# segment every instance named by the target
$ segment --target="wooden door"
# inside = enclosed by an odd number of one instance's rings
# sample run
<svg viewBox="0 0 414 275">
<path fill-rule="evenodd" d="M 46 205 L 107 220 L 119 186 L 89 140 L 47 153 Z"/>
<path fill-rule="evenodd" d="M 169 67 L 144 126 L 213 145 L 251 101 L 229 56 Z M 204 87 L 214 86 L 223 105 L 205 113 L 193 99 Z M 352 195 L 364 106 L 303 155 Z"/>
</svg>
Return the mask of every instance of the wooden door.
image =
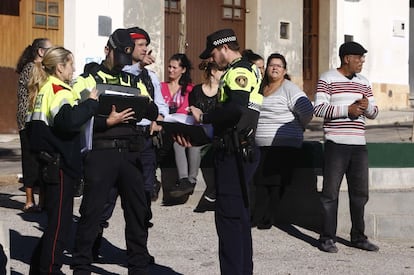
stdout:
<svg viewBox="0 0 414 275">
<path fill-rule="evenodd" d="M 200 83 L 202 79 L 202 73 L 198 68 L 200 61 L 199 54 L 204 50 L 206 41 L 206 36 L 219 29 L 226 28 L 231 28 L 235 31 L 242 50 L 245 46 L 245 0 L 187 0 L 185 7 L 185 17 L 186 21 L 185 28 L 185 51 L 193 65 L 192 78 L 194 83 Z M 172 11 L 166 9 L 165 18 L 165 77 L 168 76 L 167 72 L 168 60 L 171 55 L 178 52 L 179 48 L 180 15 L 180 11 Z M 179 8 L 180 3 L 176 4 Z"/>
</svg>

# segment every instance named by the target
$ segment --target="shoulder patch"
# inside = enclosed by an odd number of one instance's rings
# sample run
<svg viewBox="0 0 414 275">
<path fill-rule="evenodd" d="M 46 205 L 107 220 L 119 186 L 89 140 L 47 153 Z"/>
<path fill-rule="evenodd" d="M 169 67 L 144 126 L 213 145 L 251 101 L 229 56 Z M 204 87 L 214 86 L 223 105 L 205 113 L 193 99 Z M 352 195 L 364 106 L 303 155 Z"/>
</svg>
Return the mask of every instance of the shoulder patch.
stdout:
<svg viewBox="0 0 414 275">
<path fill-rule="evenodd" d="M 248 84 L 248 78 L 246 76 L 242 75 L 238 76 L 237 76 L 235 80 L 236 84 L 242 88 L 245 88 Z"/>
<path fill-rule="evenodd" d="M 53 90 L 54 94 L 55 94 L 60 91 L 65 89 L 65 88 L 59 85 L 54 84 L 52 83 Z"/>
</svg>

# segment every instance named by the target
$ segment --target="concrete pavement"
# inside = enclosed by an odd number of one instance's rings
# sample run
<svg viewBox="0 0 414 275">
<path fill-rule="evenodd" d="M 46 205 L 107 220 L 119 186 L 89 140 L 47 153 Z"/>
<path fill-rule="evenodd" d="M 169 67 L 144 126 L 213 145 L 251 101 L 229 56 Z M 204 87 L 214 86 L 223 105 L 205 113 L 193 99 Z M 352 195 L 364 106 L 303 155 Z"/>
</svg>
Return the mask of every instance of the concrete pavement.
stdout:
<svg viewBox="0 0 414 275">
<path fill-rule="evenodd" d="M 340 251 L 336 254 L 321 253 L 316 247 L 318 235 L 314 228 L 306 225 L 317 224 L 317 216 L 311 216 L 312 200 L 298 201 L 293 209 L 290 199 L 284 199 L 281 216 L 282 221 L 285 213 L 300 213 L 304 216 L 299 225 L 282 224 L 269 230 L 252 229 L 254 253 L 254 274 L 414 274 L 414 238 L 405 238 L 414 232 L 409 222 L 414 212 L 412 208 L 413 195 L 411 190 L 403 190 L 399 192 L 379 190 L 371 193 L 371 199 L 367 206 L 367 234 L 380 248 L 379 253 L 367 252 L 349 247 L 349 220 L 346 194 L 342 194 L 340 199 L 343 218 L 339 222 L 338 247 Z M 212 212 L 200 214 L 192 212 L 204 188 L 201 183 L 185 205 L 169 207 L 161 206 L 160 199 L 153 204 L 154 227 L 150 229 L 149 242 L 149 250 L 155 257 L 157 264 L 151 267 L 151 274 L 219 274 L 217 247 L 217 239 L 214 223 L 214 216 Z M 0 225 L 4 230 L 0 238 L 0 242 L 10 254 L 8 258 L 11 274 L 28 274 L 28 265 L 31 253 L 42 231 L 45 221 L 44 214 L 25 214 L 21 212 L 24 201 L 24 192 L 19 189 L 22 185 L 17 182 L 17 174 L 21 173 L 18 135 L 0 135 L 0 208 L 1 214 Z M 95 270 L 96 274 L 127 274 L 126 268 L 125 243 L 123 235 L 124 225 L 122 212 L 119 201 L 109 227 L 104 234 L 103 257 Z M 371 138 L 382 138 L 384 142 L 410 142 L 413 111 L 383 112 L 379 119 L 381 124 L 372 125 L 368 132 L 374 131 Z M 389 213 L 391 205 L 397 205 L 406 221 L 406 231 L 400 232 L 399 238 L 387 236 L 387 232 L 378 232 L 379 228 L 391 228 L 403 222 Z M 307 131 L 305 135 L 311 140 L 319 140 L 321 135 L 317 121 L 312 121 L 314 129 Z M 71 274 L 69 266 L 71 259 L 69 249 L 63 270 L 66 274 Z M 75 199 L 74 218 L 78 215 L 80 200 Z M 377 215 L 370 215 L 372 208 L 377 209 L 378 204 L 382 207 Z M 385 224 L 381 227 L 371 226 L 379 223 Z M 394 126 L 399 126 L 398 132 Z"/>
</svg>

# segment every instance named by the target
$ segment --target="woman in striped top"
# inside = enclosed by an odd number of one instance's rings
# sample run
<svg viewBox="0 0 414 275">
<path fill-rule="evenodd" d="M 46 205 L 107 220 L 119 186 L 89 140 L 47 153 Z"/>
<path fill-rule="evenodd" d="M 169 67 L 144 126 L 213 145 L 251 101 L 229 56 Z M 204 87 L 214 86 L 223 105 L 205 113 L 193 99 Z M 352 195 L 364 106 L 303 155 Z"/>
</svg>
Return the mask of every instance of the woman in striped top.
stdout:
<svg viewBox="0 0 414 275">
<path fill-rule="evenodd" d="M 287 65 L 285 57 L 278 53 L 273 53 L 268 57 L 265 74 L 262 85 L 261 90 L 264 97 L 257 128 L 256 137 L 256 142 L 261 150 L 261 160 L 255 176 L 256 194 L 256 204 L 253 213 L 252 223 L 260 229 L 268 229 L 272 226 L 275 213 L 278 203 L 284 192 L 286 186 L 290 184 L 294 166 L 298 159 L 303 140 L 303 133 L 306 126 L 312 118 L 313 114 L 313 108 L 312 104 L 303 91 L 291 81 L 287 73 Z"/>
</svg>

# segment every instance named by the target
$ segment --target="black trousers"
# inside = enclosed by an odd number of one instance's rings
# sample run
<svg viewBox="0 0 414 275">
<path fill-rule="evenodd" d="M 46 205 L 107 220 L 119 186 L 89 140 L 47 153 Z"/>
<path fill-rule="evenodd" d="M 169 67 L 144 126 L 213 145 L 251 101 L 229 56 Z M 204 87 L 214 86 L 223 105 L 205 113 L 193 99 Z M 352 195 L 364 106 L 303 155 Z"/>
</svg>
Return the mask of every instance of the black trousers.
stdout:
<svg viewBox="0 0 414 275">
<path fill-rule="evenodd" d="M 281 200 L 287 188 L 292 182 L 293 175 L 296 165 L 300 160 L 300 149 L 298 148 L 285 146 L 267 146 L 265 147 L 260 147 L 260 162 L 254 177 L 255 193 L 253 194 L 255 197 L 255 203 L 252 207 L 252 222 L 256 224 L 273 224 Z"/>
<path fill-rule="evenodd" d="M 219 250 L 220 270 L 222 275 L 248 275 L 253 274 L 252 247 L 251 227 L 250 218 L 250 209 L 245 207 L 241 191 L 239 173 L 235 155 L 230 155 L 225 152 L 219 151 L 215 153 L 216 185 L 217 190 L 215 218 L 217 232 L 219 240 Z M 244 162 L 243 165 L 246 187 L 248 191 L 248 184 L 251 180 L 258 163 L 258 159 L 254 162 Z M 256 156 L 260 153 L 256 150 Z"/>
<path fill-rule="evenodd" d="M 364 234 L 365 229 L 364 216 L 364 212 L 365 206 L 368 200 L 368 153 L 365 145 L 351 145 L 339 144 L 329 141 L 325 143 L 324 158 L 324 170 L 323 187 L 321 196 L 321 200 L 324 218 L 322 232 L 320 239 L 323 240 L 335 238 L 337 227 L 338 200 L 341 182 L 345 174 L 347 181 L 350 206 L 350 212 L 352 225 L 351 232 L 351 241 L 361 241 L 367 238 Z"/>
<path fill-rule="evenodd" d="M 22 167 L 24 186 L 34 188 L 32 187 L 41 185 L 40 181 L 39 168 L 39 162 L 35 154 L 31 151 L 27 132 L 25 129 L 20 131 L 19 132 L 21 147 L 21 155 Z"/>
<path fill-rule="evenodd" d="M 146 195 L 147 203 L 150 212 L 149 213 L 148 221 L 152 219 L 151 202 L 151 197 L 154 190 L 155 177 L 156 169 L 156 154 L 152 142 L 152 138 L 146 138 L 143 150 L 140 153 L 140 165 L 143 174 L 145 195 Z M 113 186 L 110 191 L 108 195 L 108 199 L 104 206 L 100 224 L 104 228 L 108 226 L 108 221 L 112 215 L 115 207 L 118 194 L 117 186 Z"/>
<path fill-rule="evenodd" d="M 148 270 L 149 258 L 147 248 L 147 244 L 148 232 L 146 222 L 148 219 L 149 211 L 145 195 L 144 188 L 143 179 L 139 163 L 139 152 L 129 152 L 128 150 L 116 149 L 105 149 L 103 150 L 94 150 L 88 153 L 85 159 L 85 187 L 84 194 L 80 209 L 81 216 L 79 221 L 75 239 L 75 245 L 73 255 L 73 264 L 74 274 L 86 274 L 90 270 L 90 266 L 92 262 L 92 246 L 97 235 L 104 205 L 107 202 L 108 194 L 113 186 L 117 186 L 120 197 L 126 225 L 125 234 L 128 262 L 128 274 L 148 274 Z"/>
<path fill-rule="evenodd" d="M 63 262 L 63 252 L 66 247 L 67 249 L 67 242 L 72 225 L 73 203 L 74 188 L 75 180 L 64 173 L 63 170 L 60 170 L 60 182 L 53 184 L 45 184 L 45 208 L 47 215 L 47 226 L 38 244 L 33 251 L 30 267 L 30 275 L 45 274 L 61 274 L 60 272 Z"/>
</svg>

